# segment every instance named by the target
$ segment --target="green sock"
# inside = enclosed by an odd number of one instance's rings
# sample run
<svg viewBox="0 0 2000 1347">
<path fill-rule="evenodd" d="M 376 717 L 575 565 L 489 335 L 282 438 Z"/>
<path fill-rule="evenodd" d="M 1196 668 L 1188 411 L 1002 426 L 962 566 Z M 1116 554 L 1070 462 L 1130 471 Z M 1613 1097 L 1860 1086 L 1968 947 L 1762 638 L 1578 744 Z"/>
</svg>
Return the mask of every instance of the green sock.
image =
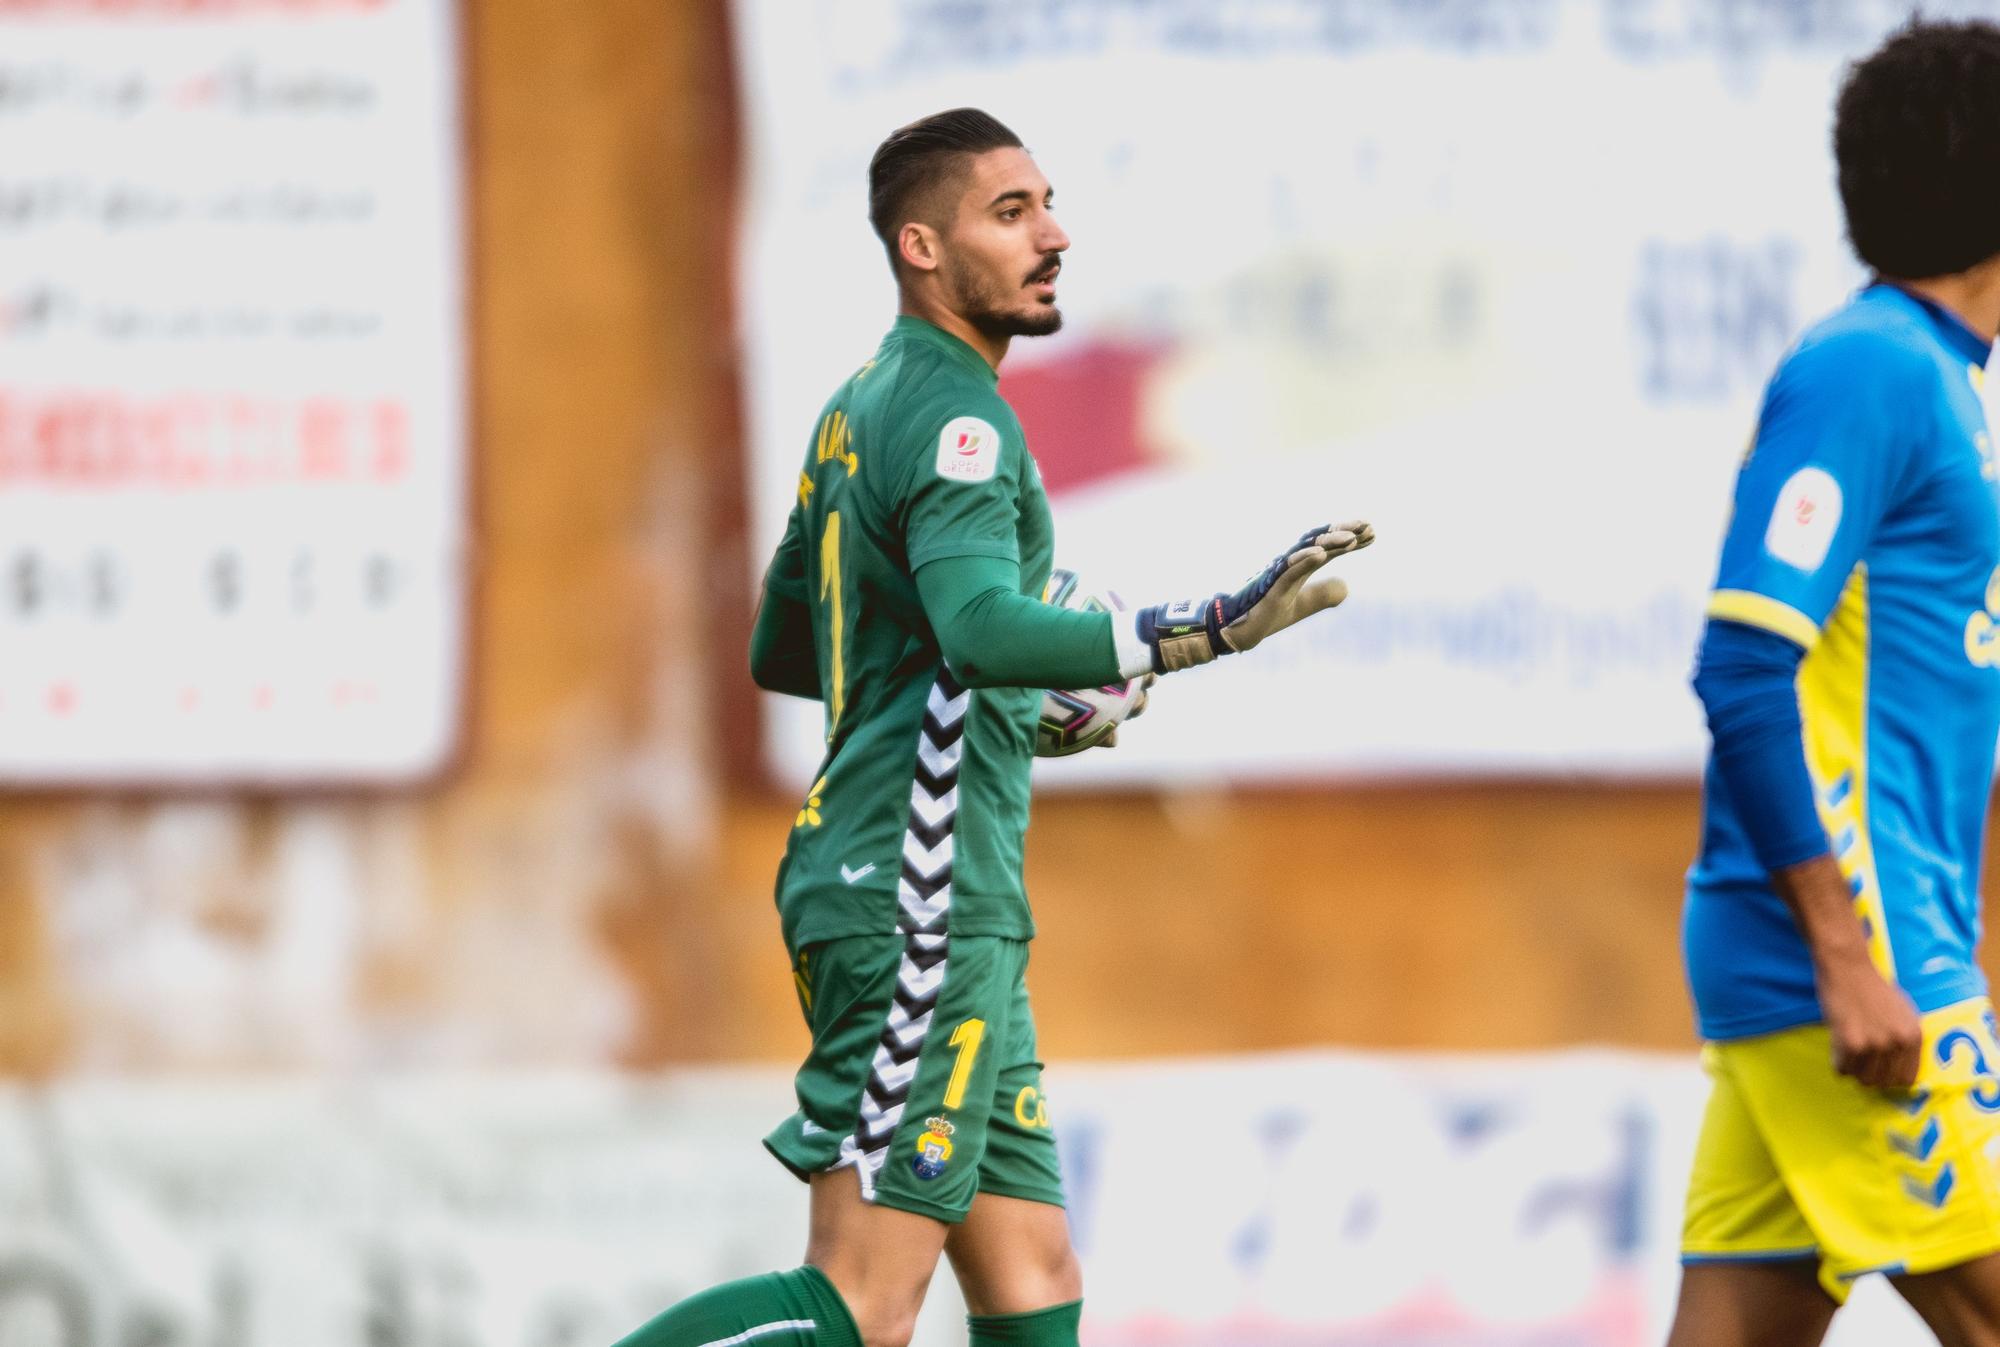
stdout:
<svg viewBox="0 0 2000 1347">
<path fill-rule="evenodd" d="M 1077 1347 L 1082 1304 L 1081 1300 L 1022 1314 L 968 1317 L 970 1347 L 1007 1344 L 1013 1347 Z"/>
<path fill-rule="evenodd" d="M 838 1292 L 817 1268 L 806 1265 L 790 1271 L 741 1280 L 706 1290 L 672 1307 L 620 1341 L 615 1347 L 861 1347 L 859 1332 Z"/>
</svg>

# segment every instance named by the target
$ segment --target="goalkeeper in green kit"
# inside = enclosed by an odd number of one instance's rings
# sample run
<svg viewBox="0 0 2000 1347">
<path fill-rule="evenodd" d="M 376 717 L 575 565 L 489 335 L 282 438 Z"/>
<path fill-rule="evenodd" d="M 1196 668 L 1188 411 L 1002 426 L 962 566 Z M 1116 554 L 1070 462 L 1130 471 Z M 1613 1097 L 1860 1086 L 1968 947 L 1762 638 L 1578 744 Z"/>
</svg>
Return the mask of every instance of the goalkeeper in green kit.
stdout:
<svg viewBox="0 0 2000 1347">
<path fill-rule="evenodd" d="M 627 1338 L 622 1347 L 735 1347 L 739 1344 L 903 1347 L 942 1252 L 950 1258 L 970 1310 L 970 1342 L 1075 1347 L 1082 1295 L 1024 978 L 1033 926 L 1021 876 L 1041 689 L 1085 687 L 1178 670 L 1244 649 L 1346 596 L 1339 579 L 1311 577 L 1333 557 L 1373 541 L 1363 522 L 1313 527 L 1241 590 L 1122 614 L 1068 610 L 1037 601 L 1054 556 L 1051 512 L 1020 426 L 995 386 L 1011 338 L 1056 332 L 1055 284 L 1069 240 L 1053 216 L 1051 188 L 1015 135 L 985 113 L 964 108 L 921 120 L 890 135 L 869 165 L 870 217 L 898 280 L 901 313 L 876 352 L 832 396 L 812 429 L 785 535 L 769 568 L 752 641 L 752 674 L 763 688 L 824 701 L 827 749 L 780 866 L 776 898 L 813 1046 L 795 1081 L 798 1107 L 764 1142 L 812 1191 L 805 1266 L 708 1290 L 672 1308 Z"/>
</svg>

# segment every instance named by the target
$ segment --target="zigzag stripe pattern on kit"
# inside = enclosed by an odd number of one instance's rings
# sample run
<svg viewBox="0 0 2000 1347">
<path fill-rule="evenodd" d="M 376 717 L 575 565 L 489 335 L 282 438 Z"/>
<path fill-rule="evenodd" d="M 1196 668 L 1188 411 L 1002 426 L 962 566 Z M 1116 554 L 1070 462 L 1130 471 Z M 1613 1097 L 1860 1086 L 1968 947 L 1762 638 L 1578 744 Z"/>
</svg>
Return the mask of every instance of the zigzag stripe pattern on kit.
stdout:
<svg viewBox="0 0 2000 1347">
<path fill-rule="evenodd" d="M 852 1165 L 857 1169 L 864 1198 L 872 1202 L 876 1180 L 904 1111 L 947 967 L 953 851 L 961 755 L 970 694 L 944 669 L 929 694 L 914 767 L 909 820 L 903 842 L 898 929 L 906 936 L 893 1004 L 875 1053 L 863 1095 L 857 1132 L 844 1140 L 835 1169 Z"/>
</svg>

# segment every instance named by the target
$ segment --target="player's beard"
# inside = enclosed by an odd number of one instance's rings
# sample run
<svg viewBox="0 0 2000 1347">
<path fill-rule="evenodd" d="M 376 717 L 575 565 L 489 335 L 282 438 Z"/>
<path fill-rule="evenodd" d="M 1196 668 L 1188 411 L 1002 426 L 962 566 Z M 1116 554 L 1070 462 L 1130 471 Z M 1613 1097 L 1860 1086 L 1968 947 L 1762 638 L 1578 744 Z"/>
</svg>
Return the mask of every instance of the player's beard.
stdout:
<svg viewBox="0 0 2000 1347">
<path fill-rule="evenodd" d="M 1048 273 L 1060 256 L 1050 253 L 1031 274 L 1012 287 L 995 275 L 979 275 L 948 255 L 943 266 L 955 310 L 980 333 L 993 337 L 1052 335 L 1061 328 L 1063 316 L 1054 303 L 1023 295 L 1022 288 Z"/>
</svg>

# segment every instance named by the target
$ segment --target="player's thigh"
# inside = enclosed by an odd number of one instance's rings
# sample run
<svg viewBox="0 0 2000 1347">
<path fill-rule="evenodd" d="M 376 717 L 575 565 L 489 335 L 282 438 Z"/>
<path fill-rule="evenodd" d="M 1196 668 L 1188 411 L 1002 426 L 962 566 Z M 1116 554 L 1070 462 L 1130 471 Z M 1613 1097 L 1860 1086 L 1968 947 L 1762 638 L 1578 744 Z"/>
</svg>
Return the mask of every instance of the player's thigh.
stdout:
<svg viewBox="0 0 2000 1347">
<path fill-rule="evenodd" d="M 1819 1239 L 1798 1205 L 1748 1098 L 1733 1056 L 1712 1044 L 1702 1056 L 1711 1084 L 1689 1177 L 1681 1242 L 1682 1262 L 1690 1271 L 1707 1266 L 1760 1265 L 1789 1262 L 1817 1266 L 1821 1253 Z"/>
<path fill-rule="evenodd" d="M 1683 1275 L 1668 1347 L 1811 1347 L 1821 1341 L 1839 1302 L 1822 1283 L 1819 1242 L 1795 1200 L 1753 1109 L 1733 1056 L 1713 1045 L 1703 1053 L 1711 1084 L 1689 1182 L 1682 1238 Z"/>
<path fill-rule="evenodd" d="M 794 1081 L 799 1108 L 767 1136 L 765 1146 L 801 1179 L 835 1171 L 854 1170 L 861 1200 L 953 1225 L 964 1218 L 976 1193 L 998 1063 L 988 1028 L 1005 1023 L 1018 943 L 994 938 L 909 935 L 846 937 L 805 950 L 797 979 L 813 1033 L 812 1049 Z"/>
<path fill-rule="evenodd" d="M 910 1333 L 936 1267 L 946 1228 L 942 1219 L 875 1203 L 870 1187 L 869 1150 L 888 1145 L 894 1121 L 883 1117 L 882 1070 L 895 1068 L 884 1042 L 901 1043 L 896 1027 L 909 1028 L 904 993 L 908 942 L 898 935 L 848 937 L 809 946 L 795 956 L 794 977 L 813 1043 L 794 1080 L 798 1109 L 765 1138 L 766 1147 L 796 1175 L 811 1182 L 811 1220 L 806 1261 L 824 1272 L 849 1308 L 868 1345 L 902 1343 Z"/>
<path fill-rule="evenodd" d="M 896 935 L 849 937 L 810 945 L 795 955 L 793 978 L 811 1037 L 811 1047 L 793 1079 L 797 1110 L 766 1135 L 765 1147 L 801 1180 L 853 1162 L 853 1140 L 864 1133 L 861 1111 L 884 1034 L 896 1012 L 897 982 L 906 942 Z"/>
<path fill-rule="evenodd" d="M 1819 1284 L 1817 1262 L 1810 1258 L 1771 1261 L 1695 1264 L 1684 1268 L 1673 1326 L 1666 1347 L 1818 1347 L 1838 1306 Z"/>
<path fill-rule="evenodd" d="M 846 1156 L 862 1177 L 864 1194 L 870 1201 L 956 1225 L 965 1219 L 984 1185 L 1012 995 L 1021 970 L 1023 942 L 1000 938 L 955 936 L 928 950 L 913 945 L 897 975 L 896 1001 L 871 1065 L 861 1109 L 861 1126 Z"/>
<path fill-rule="evenodd" d="M 953 1231 L 945 1246 L 973 1314 L 1023 1314 L 1081 1298 L 1081 1271 L 1071 1246 L 1051 1105 L 1043 1081 L 1033 1017 L 1026 986 L 1027 946 L 1022 945 L 1005 1015 L 991 1030 L 998 1074 L 991 1098 L 985 1149 L 979 1165 L 979 1193 L 964 1224 Z"/>
<path fill-rule="evenodd" d="M 1893 1284 L 1935 1334 L 1942 1347 L 2000 1347 L 2000 1254 L 1991 1254 L 1956 1266 L 1931 1273 L 1894 1277 Z"/>
<path fill-rule="evenodd" d="M 979 1165 L 979 1192 L 1045 1204 L 1060 1209 L 1066 1204 L 1056 1141 L 1054 1109 L 1044 1082 L 1036 1029 L 1026 981 L 1030 946 L 1009 941 L 1011 957 L 1004 1014 L 990 1031 L 996 1074 L 989 1098 L 986 1144 Z"/>
</svg>

